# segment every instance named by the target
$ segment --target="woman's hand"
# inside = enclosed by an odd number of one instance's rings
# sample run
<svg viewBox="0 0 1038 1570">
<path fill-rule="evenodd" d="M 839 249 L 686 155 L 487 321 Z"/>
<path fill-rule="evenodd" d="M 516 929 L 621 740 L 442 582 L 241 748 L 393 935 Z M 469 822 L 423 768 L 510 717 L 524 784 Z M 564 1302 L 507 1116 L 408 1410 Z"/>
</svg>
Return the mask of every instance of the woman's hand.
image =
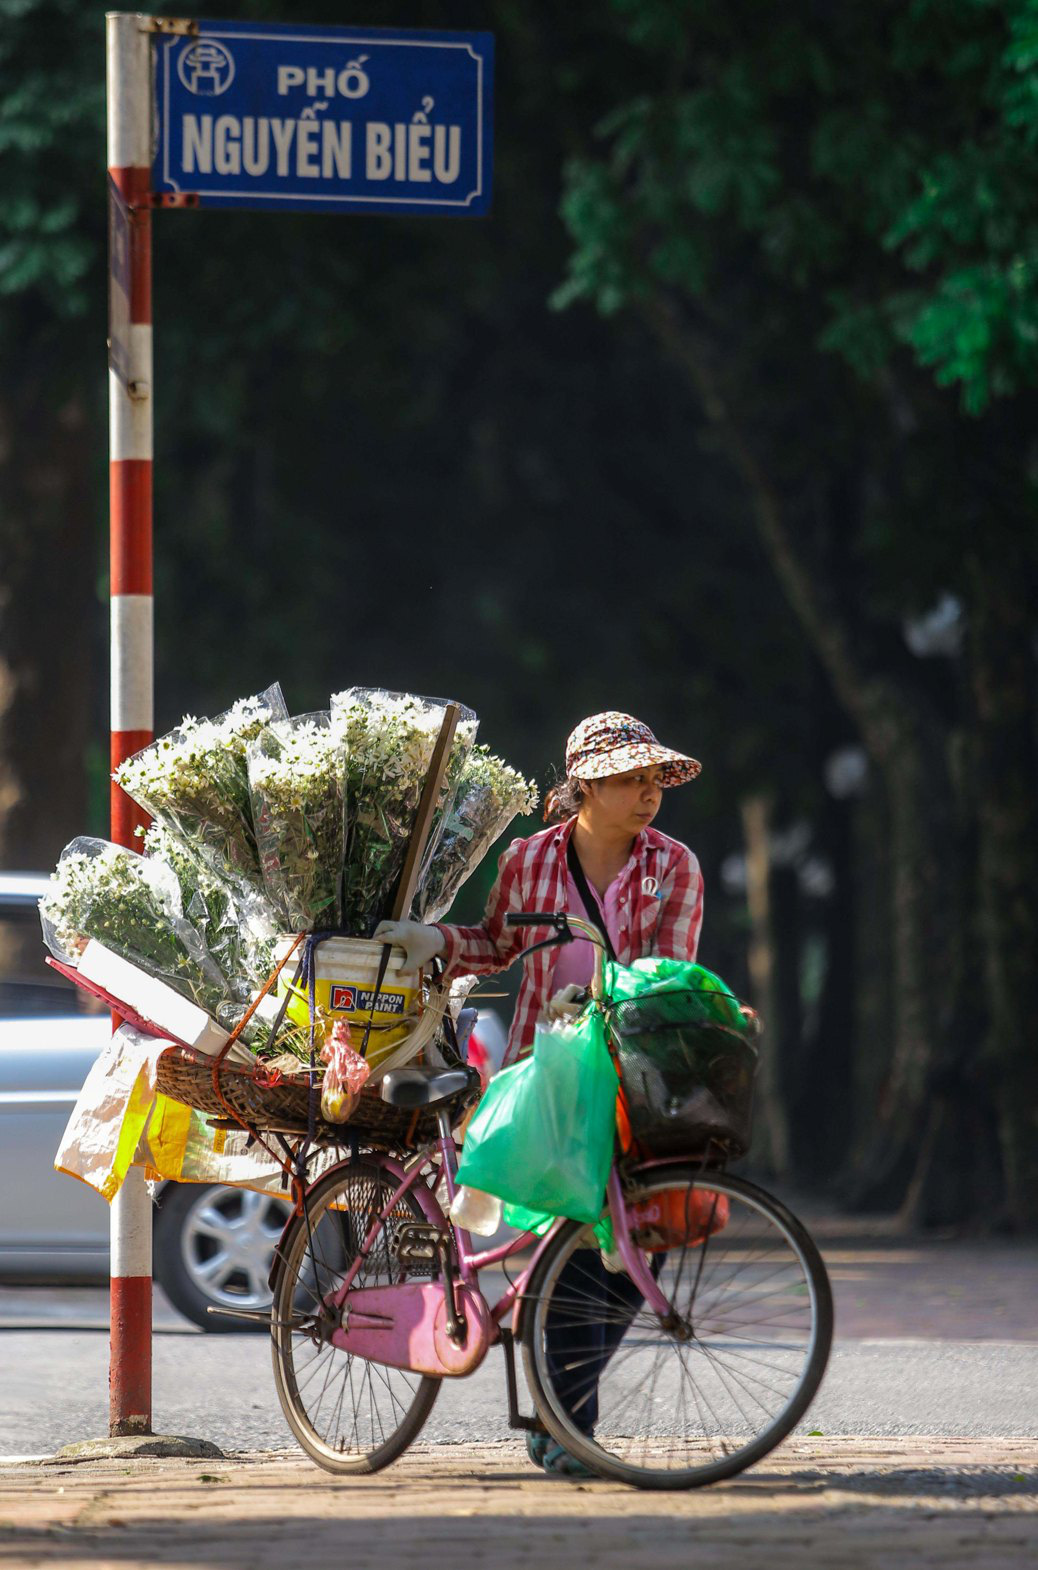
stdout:
<svg viewBox="0 0 1038 1570">
<path fill-rule="evenodd" d="M 548 1005 L 549 1018 L 558 1021 L 574 1018 L 582 1012 L 588 998 L 588 988 L 583 984 L 571 982 L 555 993 Z"/>
<path fill-rule="evenodd" d="M 420 969 L 437 955 L 442 953 L 446 946 L 444 937 L 437 927 L 406 920 L 402 921 L 382 921 L 375 930 L 374 940 L 394 943 L 405 949 L 409 969 Z"/>
</svg>

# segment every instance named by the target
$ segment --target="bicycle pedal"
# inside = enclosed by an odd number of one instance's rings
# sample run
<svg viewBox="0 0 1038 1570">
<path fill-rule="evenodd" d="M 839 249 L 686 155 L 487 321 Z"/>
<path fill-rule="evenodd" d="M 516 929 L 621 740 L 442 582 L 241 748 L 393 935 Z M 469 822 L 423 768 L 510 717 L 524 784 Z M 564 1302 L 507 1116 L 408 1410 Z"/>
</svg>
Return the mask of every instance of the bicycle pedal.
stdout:
<svg viewBox="0 0 1038 1570">
<path fill-rule="evenodd" d="M 393 1239 L 390 1251 L 399 1264 L 430 1264 L 434 1262 L 445 1238 L 445 1232 L 431 1224 L 409 1223 L 400 1227 Z"/>
</svg>

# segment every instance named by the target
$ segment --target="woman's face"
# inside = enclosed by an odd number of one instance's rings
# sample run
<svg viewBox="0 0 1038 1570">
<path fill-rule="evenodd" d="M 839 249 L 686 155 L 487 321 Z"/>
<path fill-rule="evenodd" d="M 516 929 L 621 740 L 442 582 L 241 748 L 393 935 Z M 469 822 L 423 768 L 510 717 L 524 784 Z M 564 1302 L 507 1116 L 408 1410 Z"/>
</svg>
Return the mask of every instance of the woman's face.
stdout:
<svg viewBox="0 0 1038 1570">
<path fill-rule="evenodd" d="M 591 787 L 588 803 L 595 828 L 616 831 L 622 830 L 633 837 L 652 822 L 659 810 L 663 788 L 660 782 L 661 768 L 657 764 L 586 783 Z"/>
</svg>

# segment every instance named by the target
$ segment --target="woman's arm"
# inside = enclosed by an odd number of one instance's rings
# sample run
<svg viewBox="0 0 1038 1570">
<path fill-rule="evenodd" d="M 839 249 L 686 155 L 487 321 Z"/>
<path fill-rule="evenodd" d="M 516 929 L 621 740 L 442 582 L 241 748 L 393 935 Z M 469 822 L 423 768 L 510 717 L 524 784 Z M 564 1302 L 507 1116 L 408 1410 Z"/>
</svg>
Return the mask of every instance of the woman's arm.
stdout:
<svg viewBox="0 0 1038 1570">
<path fill-rule="evenodd" d="M 525 842 L 516 839 L 500 857 L 497 878 L 489 894 L 482 922 L 478 925 L 467 927 L 436 923 L 445 940 L 445 974 L 491 974 L 506 969 L 530 940 L 529 930 L 506 928 L 504 918 L 509 911 L 520 911 L 524 909 L 521 885 L 522 853 Z"/>
<path fill-rule="evenodd" d="M 661 888 L 661 906 L 652 951 L 662 957 L 688 961 L 695 961 L 703 915 L 703 898 L 704 882 L 697 858 L 682 846 L 675 862 L 666 875 Z"/>
</svg>

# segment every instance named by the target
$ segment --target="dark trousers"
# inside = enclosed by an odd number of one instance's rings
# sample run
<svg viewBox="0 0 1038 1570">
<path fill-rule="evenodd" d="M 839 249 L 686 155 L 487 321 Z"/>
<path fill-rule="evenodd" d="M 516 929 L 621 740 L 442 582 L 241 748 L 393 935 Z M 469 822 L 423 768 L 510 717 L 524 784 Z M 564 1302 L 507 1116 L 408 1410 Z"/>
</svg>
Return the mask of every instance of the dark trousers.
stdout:
<svg viewBox="0 0 1038 1570">
<path fill-rule="evenodd" d="M 598 1380 L 615 1352 L 645 1298 L 626 1272 L 612 1273 L 604 1267 L 599 1249 L 576 1250 L 558 1277 L 546 1323 L 546 1344 L 548 1371 L 555 1391 L 578 1428 L 591 1435 L 598 1418 Z M 657 1278 L 665 1256 L 661 1254 L 653 1261 L 653 1275 Z"/>
</svg>

